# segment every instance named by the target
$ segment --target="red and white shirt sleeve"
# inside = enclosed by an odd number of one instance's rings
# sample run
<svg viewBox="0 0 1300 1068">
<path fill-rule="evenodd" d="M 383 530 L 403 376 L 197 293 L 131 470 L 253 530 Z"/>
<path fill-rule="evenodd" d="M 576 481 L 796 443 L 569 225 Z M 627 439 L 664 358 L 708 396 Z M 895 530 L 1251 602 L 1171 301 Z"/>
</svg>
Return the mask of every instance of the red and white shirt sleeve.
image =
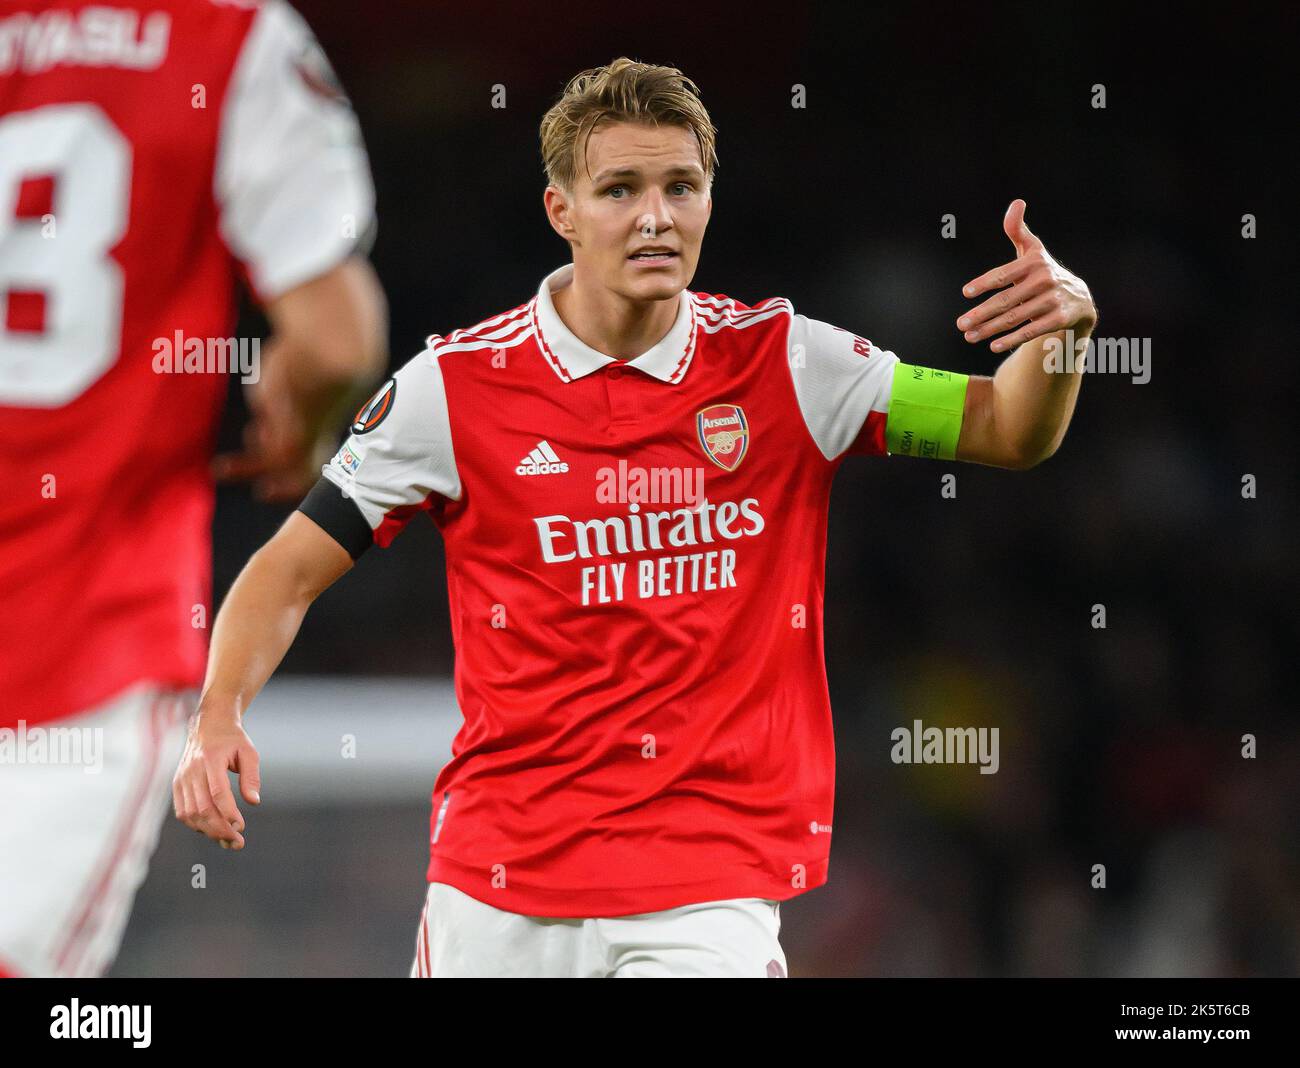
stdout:
<svg viewBox="0 0 1300 1068">
<path fill-rule="evenodd" d="M 865 338 L 828 323 L 793 314 L 789 334 L 789 363 L 800 410 L 813 440 L 829 462 L 847 455 L 886 455 L 884 429 L 892 391 L 893 369 L 901 361 L 894 352 L 878 348 Z"/>
<path fill-rule="evenodd" d="M 459 500 L 462 493 L 452 442 L 446 395 L 438 360 L 432 349 L 427 349 L 400 368 L 359 411 L 340 450 L 322 470 L 323 477 L 299 508 L 356 557 L 372 543 L 386 548 L 414 514 L 435 504 L 439 498 Z"/>
<path fill-rule="evenodd" d="M 260 7 L 241 49 L 223 106 L 213 188 L 220 211 L 220 230 L 228 248 L 246 265 L 251 285 L 264 302 L 328 271 L 358 247 L 364 252 L 373 239 L 375 194 L 358 121 L 324 54 L 307 24 L 286 2 L 271 0 Z"/>
</svg>

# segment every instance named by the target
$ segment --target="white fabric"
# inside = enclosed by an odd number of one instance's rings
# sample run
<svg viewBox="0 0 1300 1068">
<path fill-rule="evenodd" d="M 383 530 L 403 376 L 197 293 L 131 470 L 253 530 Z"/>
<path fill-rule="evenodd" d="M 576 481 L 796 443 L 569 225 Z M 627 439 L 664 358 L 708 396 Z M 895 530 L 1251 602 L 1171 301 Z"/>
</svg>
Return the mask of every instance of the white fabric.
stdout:
<svg viewBox="0 0 1300 1068">
<path fill-rule="evenodd" d="M 238 57 L 224 105 L 214 180 L 222 235 L 231 251 L 245 263 L 260 300 L 269 300 L 328 271 L 353 251 L 361 240 L 373 237 L 375 194 L 359 126 L 348 101 L 309 88 L 304 72 L 319 86 L 333 79 L 327 61 L 305 21 L 283 0 L 270 0 L 259 9 Z"/>
<path fill-rule="evenodd" d="M 97 977 L 107 970 L 116 955 L 137 889 L 141 885 L 171 803 L 170 785 L 182 750 L 187 719 L 196 695 L 143 684 L 132 688 L 98 708 L 73 717 L 26 727 L 22 737 L 15 730 L 0 769 L 0 967 L 24 976 Z M 34 731 L 48 740 L 53 729 L 80 731 L 81 756 L 77 761 L 41 759 Z M 25 736 L 24 756 L 17 757 L 16 740 Z"/>
<path fill-rule="evenodd" d="M 536 322 L 543 348 L 548 348 L 555 358 L 550 364 L 562 381 L 570 381 L 594 372 L 616 359 L 590 347 L 570 331 L 556 311 L 551 294 L 573 283 L 574 266 L 571 262 L 551 272 L 541 283 L 535 301 Z M 624 362 L 626 366 L 638 369 L 666 383 L 679 382 L 685 374 L 692 358 L 696 318 L 694 305 L 684 290 L 679 296 L 678 310 L 673 325 L 660 341 L 640 356 Z"/>
<path fill-rule="evenodd" d="M 850 332 L 821 321 L 793 314 L 788 341 L 790 368 L 799 405 L 810 434 L 824 456 L 833 461 L 852 445 L 871 411 L 887 413 L 891 399 L 893 371 L 900 358 L 891 351 L 881 349 Z"/>
<path fill-rule="evenodd" d="M 852 445 L 871 411 L 888 413 L 893 369 L 900 357 L 838 327 L 794 313 L 788 301 L 778 297 L 738 312 L 733 301 L 683 291 L 674 325 L 659 343 L 627 364 L 670 384 L 681 380 L 694 356 L 696 327 L 709 334 L 727 328 L 746 329 L 780 314 L 791 316 L 787 356 L 801 413 L 816 444 L 829 461 L 836 459 Z M 589 347 L 570 331 L 555 310 L 552 294 L 572 283 L 574 265 L 568 264 L 549 273 L 540 285 L 533 305 L 539 343 L 553 370 L 563 382 L 580 378 L 614 362 L 614 358 Z"/>
<path fill-rule="evenodd" d="M 500 977 L 630 978 L 671 977 L 787 977 L 787 962 L 778 939 L 780 927 L 779 902 L 771 899 L 747 898 L 698 903 L 640 915 L 583 919 L 532 917 L 497 909 L 449 885 L 435 882 L 429 884 L 416 942 L 416 955 L 409 976 L 441 978 Z"/>
<path fill-rule="evenodd" d="M 336 455 L 321 469 L 324 476 L 355 502 L 373 531 L 380 525 L 388 511 L 403 505 L 419 505 L 431 492 L 459 501 L 462 492 L 453 449 L 447 402 L 441 371 L 432 348 L 411 359 L 395 375 L 396 388 L 388 414 L 371 431 L 349 435 Z"/>
</svg>

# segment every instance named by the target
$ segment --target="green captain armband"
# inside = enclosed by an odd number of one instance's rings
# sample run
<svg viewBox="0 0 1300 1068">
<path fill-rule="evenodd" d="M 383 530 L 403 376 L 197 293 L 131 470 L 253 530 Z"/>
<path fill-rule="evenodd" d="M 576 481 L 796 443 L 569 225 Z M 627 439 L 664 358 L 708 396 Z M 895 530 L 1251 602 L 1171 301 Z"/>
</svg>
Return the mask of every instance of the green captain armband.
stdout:
<svg viewBox="0 0 1300 1068">
<path fill-rule="evenodd" d="M 890 403 L 885 428 L 886 447 L 889 452 L 916 457 L 947 460 L 954 459 L 960 432 L 969 375 L 937 370 L 899 362 L 894 368 Z"/>
</svg>

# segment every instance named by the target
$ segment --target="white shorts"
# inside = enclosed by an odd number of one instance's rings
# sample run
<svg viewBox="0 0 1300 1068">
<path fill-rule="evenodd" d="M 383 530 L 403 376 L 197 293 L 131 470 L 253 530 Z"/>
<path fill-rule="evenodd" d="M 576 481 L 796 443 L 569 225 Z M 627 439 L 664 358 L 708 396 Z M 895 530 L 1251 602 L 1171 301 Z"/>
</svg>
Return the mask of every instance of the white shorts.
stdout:
<svg viewBox="0 0 1300 1068">
<path fill-rule="evenodd" d="M 143 880 L 170 803 L 170 783 L 177 766 L 195 694 L 142 684 L 124 691 L 97 708 L 73 717 L 9 730 L 0 743 L 0 971 L 28 976 L 95 977 L 107 970 L 118 950 L 136 891 Z"/>
<path fill-rule="evenodd" d="M 787 977 L 786 958 L 778 940 L 780 927 L 779 902 L 771 899 L 744 898 L 698 903 L 639 915 L 583 919 L 533 917 L 496 909 L 447 884 L 429 883 L 410 976 L 444 978 L 501 977 Z"/>
</svg>

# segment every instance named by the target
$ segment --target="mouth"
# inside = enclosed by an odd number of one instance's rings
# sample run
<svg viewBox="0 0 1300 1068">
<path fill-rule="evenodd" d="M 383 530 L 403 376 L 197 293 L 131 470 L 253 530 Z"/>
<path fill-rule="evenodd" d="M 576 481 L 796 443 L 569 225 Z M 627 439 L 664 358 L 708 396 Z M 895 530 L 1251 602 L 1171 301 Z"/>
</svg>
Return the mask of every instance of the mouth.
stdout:
<svg viewBox="0 0 1300 1068">
<path fill-rule="evenodd" d="M 664 248 L 649 248 L 643 249 L 628 256 L 628 260 L 634 262 L 652 266 L 665 265 L 680 257 L 678 253 L 670 249 Z"/>
</svg>

